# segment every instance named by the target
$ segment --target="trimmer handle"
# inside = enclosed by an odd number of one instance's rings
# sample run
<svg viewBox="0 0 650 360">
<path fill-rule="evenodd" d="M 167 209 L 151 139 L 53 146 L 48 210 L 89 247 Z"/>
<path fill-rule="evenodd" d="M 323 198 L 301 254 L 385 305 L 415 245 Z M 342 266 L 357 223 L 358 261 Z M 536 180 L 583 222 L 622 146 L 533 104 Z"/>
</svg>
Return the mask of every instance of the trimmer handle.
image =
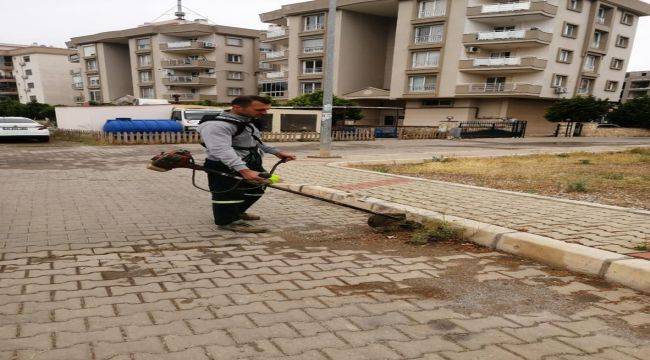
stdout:
<svg viewBox="0 0 650 360">
<path fill-rule="evenodd" d="M 261 172 L 257 175 L 261 178 L 269 179 L 272 175 L 271 173 L 265 172 Z"/>
</svg>

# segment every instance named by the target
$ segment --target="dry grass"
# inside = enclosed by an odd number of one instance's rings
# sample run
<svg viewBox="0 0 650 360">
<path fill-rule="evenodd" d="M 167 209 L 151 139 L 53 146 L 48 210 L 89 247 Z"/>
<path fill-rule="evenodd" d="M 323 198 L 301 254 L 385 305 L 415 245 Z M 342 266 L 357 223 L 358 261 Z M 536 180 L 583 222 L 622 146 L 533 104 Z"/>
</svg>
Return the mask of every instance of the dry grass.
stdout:
<svg viewBox="0 0 650 360">
<path fill-rule="evenodd" d="M 577 153 L 553 155 L 516 156 L 488 158 L 457 158 L 414 165 L 364 167 L 372 170 L 486 187 L 581 200 L 628 207 L 650 209 L 650 148 L 636 148 L 628 151 L 596 154 L 590 153 Z"/>
</svg>

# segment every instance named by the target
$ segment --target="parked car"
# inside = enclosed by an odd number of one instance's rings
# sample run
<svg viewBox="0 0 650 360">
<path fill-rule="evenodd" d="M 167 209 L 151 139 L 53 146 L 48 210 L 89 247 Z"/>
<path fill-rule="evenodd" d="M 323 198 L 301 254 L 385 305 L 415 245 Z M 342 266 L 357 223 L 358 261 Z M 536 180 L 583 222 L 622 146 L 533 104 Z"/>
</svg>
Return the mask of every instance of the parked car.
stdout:
<svg viewBox="0 0 650 360">
<path fill-rule="evenodd" d="M 199 123 L 203 116 L 208 115 L 217 115 L 224 111 L 226 108 L 203 107 L 199 107 L 187 106 L 185 107 L 176 107 L 172 109 L 171 119 L 176 121 L 180 123 L 185 131 L 195 131 L 198 127 Z"/>
<path fill-rule="evenodd" d="M 42 142 L 48 142 L 50 139 L 50 133 L 48 127 L 28 118 L 22 117 L 0 117 L 0 138 L 6 139 L 9 138 L 26 138 L 35 139 Z"/>
</svg>

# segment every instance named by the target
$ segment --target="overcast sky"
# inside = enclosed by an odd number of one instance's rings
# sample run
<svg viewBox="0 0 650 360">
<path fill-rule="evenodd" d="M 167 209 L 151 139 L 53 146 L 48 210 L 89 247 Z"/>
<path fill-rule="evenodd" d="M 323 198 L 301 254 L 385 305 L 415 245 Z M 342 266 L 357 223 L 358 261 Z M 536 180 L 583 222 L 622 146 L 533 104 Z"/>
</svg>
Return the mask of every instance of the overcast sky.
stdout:
<svg viewBox="0 0 650 360">
<path fill-rule="evenodd" d="M 175 8 L 176 0 L 0 0 L 0 12 L 2 16 L 0 23 L 0 43 L 29 44 L 36 42 L 40 44 L 65 47 L 65 41 L 73 37 L 133 27 L 154 20 L 171 8 Z M 277 9 L 284 4 L 302 2 L 307 0 L 183 0 L 183 5 L 218 24 L 224 25 L 264 29 L 265 25 L 259 21 L 258 13 Z M 630 61 L 628 63 L 628 71 L 643 70 L 650 70 L 650 16 L 640 20 Z M 188 20 L 200 17 L 186 10 Z M 158 20 L 172 19 L 173 10 Z"/>
</svg>

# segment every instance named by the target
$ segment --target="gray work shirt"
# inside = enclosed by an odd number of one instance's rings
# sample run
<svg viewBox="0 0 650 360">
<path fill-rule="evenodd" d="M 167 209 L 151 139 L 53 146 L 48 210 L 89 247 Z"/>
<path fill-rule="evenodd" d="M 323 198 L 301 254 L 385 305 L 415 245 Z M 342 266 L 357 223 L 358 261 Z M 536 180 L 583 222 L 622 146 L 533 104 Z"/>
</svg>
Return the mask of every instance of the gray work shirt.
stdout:
<svg viewBox="0 0 650 360">
<path fill-rule="evenodd" d="M 261 156 L 264 153 L 275 154 L 281 151 L 277 148 L 258 143 L 252 135 L 254 135 L 261 139 L 261 132 L 251 123 L 254 132 L 247 126 L 241 134 L 234 136 L 238 129 L 237 125 L 224 121 L 207 121 L 199 125 L 198 130 L 206 147 L 207 154 L 207 158 L 214 161 L 219 161 L 236 171 L 248 168 L 246 164 L 242 159 L 249 154 L 249 150 L 235 150 L 232 146 L 241 147 L 253 147 L 257 146 Z M 242 116 L 227 112 L 223 112 L 219 117 L 231 121 L 246 123 L 250 123 L 252 119 Z"/>
</svg>

